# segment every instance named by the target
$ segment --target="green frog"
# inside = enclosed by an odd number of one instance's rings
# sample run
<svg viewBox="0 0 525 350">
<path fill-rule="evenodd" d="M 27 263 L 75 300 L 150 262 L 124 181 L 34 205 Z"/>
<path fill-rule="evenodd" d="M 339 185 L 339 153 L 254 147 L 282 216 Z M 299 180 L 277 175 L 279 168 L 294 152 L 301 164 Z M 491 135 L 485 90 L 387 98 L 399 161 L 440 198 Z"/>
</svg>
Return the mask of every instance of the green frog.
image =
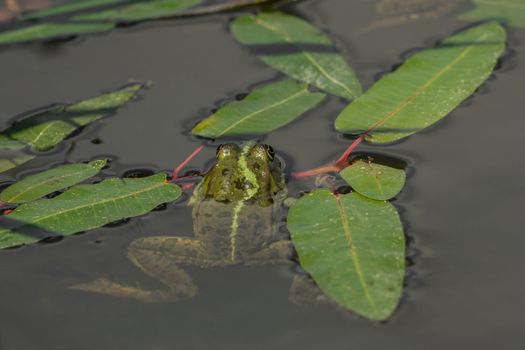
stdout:
<svg viewBox="0 0 525 350">
<path fill-rule="evenodd" d="M 290 240 L 280 238 L 277 230 L 281 215 L 282 205 L 287 193 L 280 163 L 271 146 L 252 142 L 240 144 L 226 144 L 218 146 L 215 163 L 196 187 L 189 203 L 193 208 L 194 237 L 170 236 L 160 236 L 140 238 L 133 241 L 128 248 L 128 258 L 146 274 L 166 285 L 161 289 L 145 289 L 115 282 L 105 278 L 100 278 L 94 281 L 75 285 L 69 288 L 131 298 L 146 302 L 173 301 L 194 296 L 199 290 L 183 266 L 218 267 L 239 264 L 263 264 L 289 261 L 293 254 L 293 247 Z M 291 293 L 295 294 L 300 286 L 308 283 L 297 277 L 292 285 Z M 300 299 L 293 297 L 295 301 Z"/>
</svg>

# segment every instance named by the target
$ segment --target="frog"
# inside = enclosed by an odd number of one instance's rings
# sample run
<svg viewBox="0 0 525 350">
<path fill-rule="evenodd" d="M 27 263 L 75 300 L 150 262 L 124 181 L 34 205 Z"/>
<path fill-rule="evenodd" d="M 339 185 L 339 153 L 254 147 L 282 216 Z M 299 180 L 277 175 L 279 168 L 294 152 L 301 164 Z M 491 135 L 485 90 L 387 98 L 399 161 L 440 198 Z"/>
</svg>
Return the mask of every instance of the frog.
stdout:
<svg viewBox="0 0 525 350">
<path fill-rule="evenodd" d="M 196 266 L 202 268 L 223 267 L 241 264 L 247 265 L 264 264 L 290 263 L 294 253 L 292 242 L 286 237 L 281 237 L 278 228 L 287 191 L 280 162 L 271 146 L 253 142 L 246 142 L 240 145 L 232 143 L 220 145 L 217 149 L 215 162 L 194 189 L 189 205 L 193 206 L 192 212 L 193 224 L 193 237 L 179 236 L 154 236 L 139 238 L 132 241 L 127 250 L 128 259 L 147 275 L 161 282 L 165 287 L 156 289 L 141 288 L 112 281 L 104 277 L 90 282 L 73 285 L 71 289 L 100 293 L 121 297 L 128 297 L 144 302 L 164 302 L 175 301 L 194 297 L 198 291 L 198 287 L 188 273 L 184 270 L 184 266 Z M 296 304 L 311 303 L 314 298 L 323 299 L 305 275 L 295 275 L 289 294 L 289 299 Z M 303 302 L 307 294 L 310 301 Z M 308 293 L 300 293 L 302 289 Z"/>
</svg>

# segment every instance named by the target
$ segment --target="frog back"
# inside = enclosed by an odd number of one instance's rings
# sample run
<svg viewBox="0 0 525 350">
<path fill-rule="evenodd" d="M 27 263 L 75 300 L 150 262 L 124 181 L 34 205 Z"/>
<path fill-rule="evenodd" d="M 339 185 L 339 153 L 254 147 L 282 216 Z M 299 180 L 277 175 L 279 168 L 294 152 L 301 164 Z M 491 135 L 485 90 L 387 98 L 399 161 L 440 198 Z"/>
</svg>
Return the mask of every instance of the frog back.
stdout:
<svg viewBox="0 0 525 350">
<path fill-rule="evenodd" d="M 210 258 L 223 261 L 227 263 L 235 263 L 244 261 L 251 256 L 264 248 L 269 244 L 277 240 L 276 235 L 277 222 L 279 221 L 276 205 L 260 206 L 255 202 L 251 203 L 242 201 L 225 203 L 212 200 L 204 200 L 195 204 L 193 210 L 194 234 L 202 243 L 207 254 Z"/>
</svg>

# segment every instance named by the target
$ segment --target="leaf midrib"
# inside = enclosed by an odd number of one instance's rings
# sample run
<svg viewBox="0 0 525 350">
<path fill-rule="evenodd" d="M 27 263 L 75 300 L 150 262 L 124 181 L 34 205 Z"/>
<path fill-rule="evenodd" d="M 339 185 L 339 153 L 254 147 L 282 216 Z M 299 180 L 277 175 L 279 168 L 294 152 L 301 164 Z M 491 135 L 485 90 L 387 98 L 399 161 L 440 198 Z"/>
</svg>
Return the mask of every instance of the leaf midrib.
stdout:
<svg viewBox="0 0 525 350">
<path fill-rule="evenodd" d="M 356 251 L 347 217 L 345 209 L 342 203 L 339 195 L 334 195 L 336 202 L 340 215 L 344 233 L 347 240 L 353 263 L 356 273 L 357 273 L 359 282 L 362 288 L 366 298 L 368 302 L 375 312 L 378 312 L 377 307 L 375 303 L 370 294 L 369 289 L 364 277 L 359 258 Z"/>
</svg>

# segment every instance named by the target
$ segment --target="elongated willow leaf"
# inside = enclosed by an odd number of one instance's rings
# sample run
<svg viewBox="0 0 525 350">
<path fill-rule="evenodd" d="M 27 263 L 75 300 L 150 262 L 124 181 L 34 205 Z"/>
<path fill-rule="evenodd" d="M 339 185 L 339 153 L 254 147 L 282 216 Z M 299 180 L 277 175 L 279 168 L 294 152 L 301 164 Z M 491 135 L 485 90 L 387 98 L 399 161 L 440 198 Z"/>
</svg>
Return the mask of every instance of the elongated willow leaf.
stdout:
<svg viewBox="0 0 525 350">
<path fill-rule="evenodd" d="M 353 99 L 361 94 L 361 86 L 353 71 L 340 53 L 336 52 L 330 39 L 320 31 L 307 22 L 299 18 L 281 13 L 261 13 L 257 15 L 244 15 L 236 18 L 231 27 L 232 32 L 239 42 L 252 48 L 265 63 L 295 79 L 308 83 L 332 94 L 349 99 Z"/>
<path fill-rule="evenodd" d="M 336 195 L 322 188 L 304 196 L 293 204 L 288 215 L 288 227 L 302 267 L 311 275 L 317 284 L 327 296 L 340 305 L 360 315 L 373 320 L 385 320 L 393 313 L 401 296 L 404 273 L 405 246 L 403 232 L 399 217 L 395 209 L 390 203 L 368 199 L 355 192 L 344 195 Z"/>
<path fill-rule="evenodd" d="M 26 162 L 34 158 L 35 156 L 27 152 L 28 146 L 22 142 L 3 139 L 0 136 L 0 172 L 3 172 L 13 168 Z"/>
<path fill-rule="evenodd" d="M 33 25 L 28 27 L 0 32 L 0 44 L 10 44 L 17 43 L 62 37 L 66 37 L 74 35 L 107 31 L 114 27 L 114 23 L 82 23 L 45 23 Z"/>
<path fill-rule="evenodd" d="M 113 178 L 94 185 L 78 185 L 52 199 L 43 199 L 23 204 L 6 217 L 19 225 L 14 228 L 8 229 L 0 229 L 0 248 L 4 248 L 38 241 L 44 238 L 59 235 L 70 235 L 77 232 L 93 229 L 121 219 L 142 215 L 152 210 L 160 204 L 177 199 L 181 194 L 181 189 L 176 185 L 167 183 L 165 174 L 158 174 L 148 177 L 135 179 L 131 178 Z"/>
<path fill-rule="evenodd" d="M 525 27 L 525 1 L 521 0 L 473 0 L 475 8 L 465 13 L 461 14 L 458 18 L 464 20 L 478 21 L 483 20 L 496 20 L 511 26 L 521 27 Z"/>
<path fill-rule="evenodd" d="M 25 178 L 10 186 L 0 193 L 0 200 L 9 203 L 23 203 L 32 201 L 43 197 L 56 191 L 72 186 L 97 174 L 106 164 L 107 160 L 96 160 L 86 164 L 69 164 L 60 166 Z"/>
<path fill-rule="evenodd" d="M 170 15 L 175 15 L 182 10 L 198 4 L 202 2 L 202 0 L 150 0 L 146 1 L 136 2 L 127 5 L 97 12 L 72 17 L 73 22 L 78 20 L 82 21 L 107 20 L 117 22 L 129 22 L 172 16 Z"/>
<path fill-rule="evenodd" d="M 26 142 L 32 146 L 36 151 L 44 151 L 52 148 L 74 131 L 79 128 L 113 113 L 119 108 L 135 97 L 140 89 L 144 88 L 144 84 L 138 83 L 133 83 L 113 92 L 108 93 L 89 99 L 72 104 L 59 106 L 46 111 L 37 113 L 26 118 L 15 124 L 8 129 L 0 133 L 0 139 L 8 139 Z"/>
<path fill-rule="evenodd" d="M 340 174 L 343 178 L 354 190 L 367 197 L 378 200 L 388 200 L 396 196 L 402 189 L 405 183 L 405 174 L 404 170 L 362 160 L 358 160 L 341 171 Z"/>
<path fill-rule="evenodd" d="M 20 20 L 25 20 L 42 18 L 70 13 L 73 12 L 85 10 L 92 9 L 102 6 L 108 6 L 117 4 L 122 3 L 130 2 L 130 0 L 83 0 L 79 1 L 69 2 L 49 8 L 43 10 L 30 12 L 18 18 Z"/>
<path fill-rule="evenodd" d="M 217 138 L 223 136 L 231 136 L 254 135 L 267 133 L 287 124 L 318 104 L 326 95 L 322 93 L 313 93 L 308 90 L 308 86 L 291 80 L 287 80 L 263 86 L 255 90 L 242 100 L 230 102 L 219 109 L 216 113 L 199 123 L 193 128 L 192 133 L 198 135 L 211 138 Z"/>
<path fill-rule="evenodd" d="M 244 6 L 249 6 L 272 1 L 274 0 L 226 0 L 209 4 L 202 0 L 187 1 L 174 0 L 168 1 L 144 0 L 140 1 L 134 0 L 86 0 L 67 3 L 43 10 L 32 12 L 18 18 L 21 20 L 33 19 L 66 14 L 84 10 L 92 10 L 94 14 L 91 16 L 84 15 L 75 17 L 76 20 L 81 19 L 94 19 L 131 20 L 128 18 L 133 17 L 138 20 L 176 16 L 200 15 L 218 12 L 232 9 Z M 188 8 L 192 5 L 204 3 L 204 5 Z M 141 17 L 141 10 L 145 10 Z M 106 9 L 103 7 L 111 7 L 111 9 Z M 96 8 L 100 8 L 98 12 Z"/>
<path fill-rule="evenodd" d="M 73 36 L 75 35 L 102 32 L 113 29 L 117 23 L 131 23 L 155 19 L 203 15 L 274 1 L 272 0 L 230 0 L 208 3 L 204 0 L 83 0 L 56 6 L 45 10 L 37 11 L 18 17 L 21 25 L 24 20 L 38 19 L 50 21 L 11 30 L 0 32 L 0 44 L 8 44 Z M 81 12 L 89 9 L 89 14 Z"/>
<path fill-rule="evenodd" d="M 437 47 L 414 54 L 394 72 L 385 76 L 375 84 L 364 94 L 344 109 L 335 121 L 335 126 L 338 131 L 353 134 L 367 133 L 366 140 L 379 143 L 395 141 L 410 135 L 433 124 L 448 114 L 470 95 L 488 78 L 505 46 L 505 31 L 498 23 L 488 23 L 461 32 L 442 41 Z"/>
</svg>

